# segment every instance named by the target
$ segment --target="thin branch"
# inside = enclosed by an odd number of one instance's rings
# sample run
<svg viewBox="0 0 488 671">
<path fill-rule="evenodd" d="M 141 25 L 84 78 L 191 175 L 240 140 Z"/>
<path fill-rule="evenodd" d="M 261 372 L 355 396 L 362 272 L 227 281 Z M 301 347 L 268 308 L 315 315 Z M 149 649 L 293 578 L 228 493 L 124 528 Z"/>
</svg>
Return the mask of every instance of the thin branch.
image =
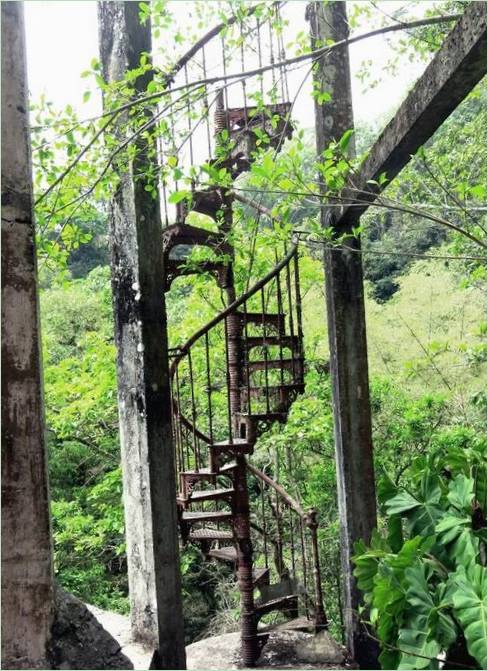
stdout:
<svg viewBox="0 0 488 671">
<path fill-rule="evenodd" d="M 439 16 L 410 22 L 406 24 L 400 24 L 384 27 L 342 40 L 322 48 L 303 54 L 247 71 L 215 76 L 186 83 L 171 89 L 172 93 L 192 87 L 199 87 L 234 79 L 254 77 L 273 69 L 295 64 L 311 59 L 315 60 L 335 50 L 360 41 L 366 39 L 387 33 L 427 25 L 457 21 L 463 14 L 456 14 L 448 16 Z M 167 95 L 168 91 L 161 91 L 135 99 L 115 109 L 102 114 L 101 117 L 128 109 L 139 104 L 146 103 Z"/>
<path fill-rule="evenodd" d="M 265 190 L 245 189 L 234 186 L 234 190 L 247 191 L 257 193 L 264 192 L 284 195 L 303 196 L 312 196 L 322 201 L 328 197 L 341 202 L 341 207 L 346 205 L 350 207 L 361 207 L 367 202 L 369 207 L 382 207 L 388 209 L 401 211 L 421 217 L 447 227 L 467 237 L 480 246 L 486 249 L 486 243 L 469 232 L 442 218 L 424 211 L 382 197 L 373 202 L 361 198 L 349 199 L 343 198 L 339 195 L 322 194 L 309 190 L 307 192 L 299 191 Z M 369 193 L 358 189 L 350 188 L 349 190 L 359 193 Z M 328 207 L 335 204 L 327 204 Z"/>
</svg>

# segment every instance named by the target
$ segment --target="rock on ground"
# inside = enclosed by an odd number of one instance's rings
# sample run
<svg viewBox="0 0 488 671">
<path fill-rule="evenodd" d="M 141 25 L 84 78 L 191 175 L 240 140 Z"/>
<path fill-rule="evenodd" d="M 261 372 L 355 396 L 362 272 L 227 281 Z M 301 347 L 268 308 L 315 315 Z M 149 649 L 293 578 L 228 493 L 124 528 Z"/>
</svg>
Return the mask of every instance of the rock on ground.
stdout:
<svg viewBox="0 0 488 671">
<path fill-rule="evenodd" d="M 308 669 L 347 668 L 344 664 L 345 656 L 343 651 L 326 631 L 317 635 L 296 631 L 279 630 L 271 633 L 267 643 L 263 648 L 261 656 L 256 665 L 260 669 L 272 668 L 277 669 Z M 192 644 L 186 648 L 187 656 L 187 666 L 188 670 L 206 669 L 218 671 L 226 669 L 239 669 L 243 667 L 240 661 L 240 633 L 236 632 L 202 640 Z"/>
<path fill-rule="evenodd" d="M 57 586 L 55 597 L 56 616 L 52 629 L 52 639 L 50 653 L 50 657 L 53 669 L 134 669 L 133 665 L 130 659 L 121 652 L 121 645 L 117 640 L 90 611 L 85 604 Z"/>
<path fill-rule="evenodd" d="M 345 650 L 337 644 L 326 630 L 315 635 L 301 631 L 293 631 L 280 628 L 270 633 L 269 638 L 256 665 L 258 669 L 344 669 L 353 668 L 345 662 Z M 235 632 L 212 637 L 198 641 L 186 647 L 187 667 L 189 671 L 215 671 L 239 669 L 243 668 L 240 658 L 240 632 Z M 130 619 L 120 614 L 104 611 L 89 604 L 89 609 L 103 626 L 117 641 L 121 648 L 121 652 L 129 658 L 136 669 L 149 669 L 153 651 L 131 641 Z"/>
</svg>

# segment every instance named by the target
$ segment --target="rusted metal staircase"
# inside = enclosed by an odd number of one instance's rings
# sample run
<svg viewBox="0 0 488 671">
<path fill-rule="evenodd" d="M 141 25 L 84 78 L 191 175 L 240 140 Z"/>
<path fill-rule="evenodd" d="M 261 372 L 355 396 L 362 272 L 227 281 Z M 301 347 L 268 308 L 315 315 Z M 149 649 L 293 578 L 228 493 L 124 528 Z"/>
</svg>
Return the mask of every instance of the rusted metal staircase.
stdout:
<svg viewBox="0 0 488 671">
<path fill-rule="evenodd" d="M 297 245 L 285 250 L 283 258 L 270 272 L 240 297 L 236 299 L 232 268 L 233 250 L 226 237 L 232 226 L 232 197 L 218 187 L 202 191 L 194 190 L 191 210 L 213 217 L 219 232 L 211 232 L 185 223 L 189 208 L 178 208 L 178 223 L 164 230 L 166 289 L 179 274 L 210 271 L 226 294 L 228 306 L 172 353 L 171 376 L 175 461 L 179 485 L 178 504 L 180 530 L 183 542 L 198 544 L 207 560 L 226 562 L 235 568 L 240 592 L 242 649 L 243 663 L 254 666 L 266 637 L 266 628 L 260 621 L 270 613 L 279 612 L 291 621 L 290 626 L 327 626 L 322 597 L 315 511 L 306 511 L 274 478 L 248 463 L 258 438 L 273 422 L 285 422 L 292 403 L 304 389 L 304 361 L 301 305 Z M 251 117 L 269 133 L 271 145 L 278 150 L 284 138 L 291 134 L 287 104 L 263 110 L 260 117 L 250 109 L 217 110 L 215 126 L 218 134 L 225 130 L 232 141 L 232 149 L 220 161 L 235 178 L 250 167 L 253 157 L 253 134 L 248 122 Z M 210 249 L 213 257 L 195 268 L 175 253 L 177 246 L 187 251 L 197 245 Z M 273 114 L 276 122 L 268 126 L 266 122 Z"/>
</svg>

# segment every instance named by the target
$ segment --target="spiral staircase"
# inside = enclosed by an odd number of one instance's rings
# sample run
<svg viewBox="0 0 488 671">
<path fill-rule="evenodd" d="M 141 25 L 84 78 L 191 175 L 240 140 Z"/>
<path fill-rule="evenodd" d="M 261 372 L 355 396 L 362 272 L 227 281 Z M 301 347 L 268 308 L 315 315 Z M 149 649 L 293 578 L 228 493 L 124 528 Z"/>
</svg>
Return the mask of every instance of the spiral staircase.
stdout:
<svg viewBox="0 0 488 671">
<path fill-rule="evenodd" d="M 271 628 L 265 621 L 271 613 L 281 613 L 282 627 L 315 629 L 328 626 L 323 605 L 315 510 L 306 510 L 277 482 L 276 467 L 272 476 L 248 463 L 258 437 L 275 422 L 285 423 L 293 401 L 304 391 L 304 354 L 297 245 L 285 250 L 273 269 L 241 296 L 236 299 L 233 275 L 233 249 L 228 235 L 232 228 L 232 197 L 228 191 L 215 187 L 202 190 L 193 189 L 191 210 L 211 217 L 217 223 L 217 232 L 193 226 L 186 222 L 189 208 L 179 204 L 176 223 L 166 228 L 163 235 L 166 291 L 177 277 L 194 272 L 211 272 L 226 296 L 227 307 L 197 332 L 187 342 L 170 352 L 175 462 L 179 487 L 177 503 L 182 542 L 196 544 L 208 561 L 224 562 L 235 570 L 240 593 L 242 660 L 247 667 L 255 664 Z M 215 146 L 224 131 L 231 149 L 213 162 L 218 168 L 225 167 L 234 180 L 250 167 L 254 155 L 256 136 L 252 127 L 258 123 L 269 138 L 269 145 L 278 152 L 285 137 L 290 137 L 289 104 L 270 105 L 263 109 L 224 109 L 222 99 L 215 115 Z M 205 262 L 188 264 L 188 254 L 196 245 L 209 250 Z"/>
</svg>

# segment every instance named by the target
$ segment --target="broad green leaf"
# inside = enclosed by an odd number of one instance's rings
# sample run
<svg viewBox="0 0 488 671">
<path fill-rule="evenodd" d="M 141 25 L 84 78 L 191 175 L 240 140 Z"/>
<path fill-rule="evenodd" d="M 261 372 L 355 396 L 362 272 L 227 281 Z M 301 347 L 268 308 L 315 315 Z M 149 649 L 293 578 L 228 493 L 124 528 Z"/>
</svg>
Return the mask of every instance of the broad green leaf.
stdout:
<svg viewBox="0 0 488 671">
<path fill-rule="evenodd" d="M 456 508 L 461 511 L 471 512 L 471 506 L 474 496 L 474 481 L 472 478 L 468 478 L 462 474 L 458 474 L 449 484 L 449 490 L 447 497 L 450 503 Z"/>
<path fill-rule="evenodd" d="M 430 630 L 426 616 L 420 615 L 414 615 L 407 620 L 408 627 L 400 628 L 398 640 L 398 648 L 403 652 L 397 669 L 409 670 L 414 669 L 438 669 L 439 665 L 437 659 L 441 652 L 441 646 L 437 640 L 429 640 Z"/>
<path fill-rule="evenodd" d="M 175 204 L 176 204 L 187 198 L 191 195 L 191 192 L 187 190 L 180 190 L 182 191 L 177 191 L 172 193 L 168 199 L 170 203 Z"/>
<path fill-rule="evenodd" d="M 342 152 L 345 153 L 351 141 L 352 137 L 354 133 L 354 130 L 350 129 L 343 134 L 343 135 L 339 141 L 339 146 Z"/>
<path fill-rule="evenodd" d="M 482 668 L 487 668 L 487 642 L 486 573 L 486 567 L 474 563 L 467 569 L 463 566 L 459 566 L 451 581 L 458 589 L 452 593 L 452 599 L 455 616 L 462 626 L 469 653 L 475 658 Z"/>
<path fill-rule="evenodd" d="M 420 502 L 410 494 L 405 491 L 401 491 L 395 496 L 391 499 L 386 502 L 387 515 L 391 515 L 400 514 L 413 509 L 420 506 Z"/>
</svg>

